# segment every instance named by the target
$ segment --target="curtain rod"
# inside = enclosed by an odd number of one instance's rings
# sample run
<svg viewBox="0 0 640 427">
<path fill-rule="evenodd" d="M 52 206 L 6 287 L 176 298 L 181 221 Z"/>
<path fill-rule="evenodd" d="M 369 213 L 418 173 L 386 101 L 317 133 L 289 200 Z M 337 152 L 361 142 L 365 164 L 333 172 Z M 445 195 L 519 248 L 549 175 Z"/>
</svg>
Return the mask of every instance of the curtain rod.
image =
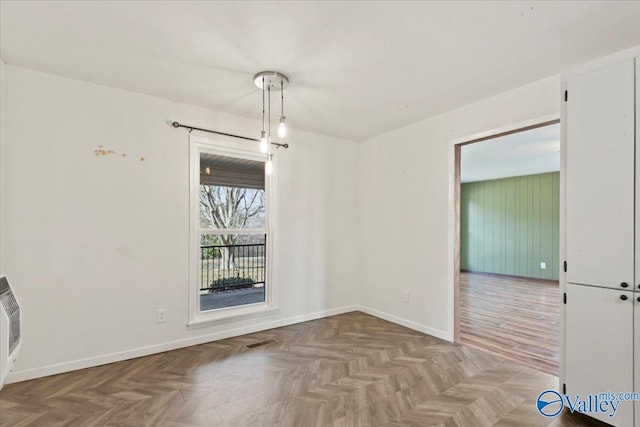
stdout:
<svg viewBox="0 0 640 427">
<path fill-rule="evenodd" d="M 175 128 L 183 128 L 188 129 L 190 133 L 194 130 L 206 132 L 225 136 L 252 141 L 258 142 L 260 140 L 253 138 L 232 134 L 226 133 L 218 131 L 207 129 L 182 124 L 176 121 L 171 124 Z M 285 148 L 289 148 L 289 144 L 285 143 L 284 144 L 280 143 L 272 142 L 270 143 L 278 148 L 282 147 Z"/>
</svg>

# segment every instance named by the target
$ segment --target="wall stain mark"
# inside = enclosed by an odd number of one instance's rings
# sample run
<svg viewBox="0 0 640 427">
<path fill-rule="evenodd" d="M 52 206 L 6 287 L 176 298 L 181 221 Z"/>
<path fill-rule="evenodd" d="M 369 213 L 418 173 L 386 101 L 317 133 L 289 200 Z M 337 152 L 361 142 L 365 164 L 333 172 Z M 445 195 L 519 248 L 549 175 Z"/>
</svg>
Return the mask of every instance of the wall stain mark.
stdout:
<svg viewBox="0 0 640 427">
<path fill-rule="evenodd" d="M 104 148 L 101 144 L 95 149 L 93 150 L 94 156 L 99 157 L 111 155 L 117 155 L 119 154 L 121 158 L 126 158 L 128 154 L 124 153 L 119 153 L 113 150 L 108 149 Z M 145 161 L 145 157 L 140 155 L 139 159 L 140 163 Z"/>
</svg>

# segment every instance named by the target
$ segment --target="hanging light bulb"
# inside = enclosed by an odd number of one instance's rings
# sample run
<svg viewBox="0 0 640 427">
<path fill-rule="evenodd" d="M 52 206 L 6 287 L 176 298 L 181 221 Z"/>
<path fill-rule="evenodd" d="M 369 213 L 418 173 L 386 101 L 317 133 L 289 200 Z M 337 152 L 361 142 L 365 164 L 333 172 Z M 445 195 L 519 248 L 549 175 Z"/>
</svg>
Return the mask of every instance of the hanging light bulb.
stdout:
<svg viewBox="0 0 640 427">
<path fill-rule="evenodd" d="M 278 128 L 278 134 L 279 138 L 284 139 L 286 136 L 286 131 L 287 131 L 285 123 L 286 118 L 285 116 L 281 116 Z"/>
<path fill-rule="evenodd" d="M 285 80 L 281 79 L 281 112 L 279 124 L 278 129 L 278 135 L 280 139 L 281 139 L 285 138 L 287 129 L 286 128 L 285 122 L 286 118 L 284 115 L 284 98 L 283 94 L 284 88 L 284 81 Z"/>
<path fill-rule="evenodd" d="M 261 131 L 260 146 L 260 152 L 264 154 L 266 154 L 268 150 L 268 140 L 266 131 Z"/>
<path fill-rule="evenodd" d="M 273 172 L 273 164 L 272 159 L 273 155 L 269 155 L 269 157 L 265 164 L 265 172 L 267 175 L 271 175 Z"/>
</svg>

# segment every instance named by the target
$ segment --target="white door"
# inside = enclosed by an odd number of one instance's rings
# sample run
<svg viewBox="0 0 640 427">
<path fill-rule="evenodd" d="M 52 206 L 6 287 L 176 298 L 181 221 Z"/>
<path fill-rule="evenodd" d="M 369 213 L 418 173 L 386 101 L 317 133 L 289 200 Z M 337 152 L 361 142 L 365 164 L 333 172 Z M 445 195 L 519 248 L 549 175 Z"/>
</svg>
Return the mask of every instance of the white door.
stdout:
<svg viewBox="0 0 640 427">
<path fill-rule="evenodd" d="M 640 278 L 636 278 L 636 286 L 634 319 L 635 325 L 634 330 L 635 334 L 634 338 L 635 348 L 635 392 L 640 392 Z M 640 166 L 640 106 L 640 57 L 636 57 L 636 62 L 636 154 L 636 163 L 640 169 Z M 639 248 L 640 240 L 640 213 L 640 197 L 640 176 L 636 175 L 636 207 L 638 214 L 636 217 L 636 247 Z M 635 416 L 636 420 L 635 425 L 640 427 L 640 400 L 635 403 Z M 640 273 L 640 250 L 636 250 L 636 271 Z"/>
<path fill-rule="evenodd" d="M 567 134 L 566 138 L 567 158 L 566 172 L 567 192 L 566 214 L 567 218 L 567 282 L 622 289 L 624 282 L 629 290 L 634 282 L 634 159 L 634 84 L 635 72 L 633 59 L 574 77 L 567 81 L 568 95 L 566 121 Z"/>
<path fill-rule="evenodd" d="M 640 292 L 640 214 L 640 172 L 636 174 L 636 212 L 638 213 L 636 216 L 636 248 L 639 248 L 636 252 L 636 276 L 634 285 L 636 291 Z M 636 86 L 636 164 L 639 171 L 640 169 L 640 57 L 635 58 Z M 640 353 L 638 353 L 638 358 L 640 361 Z M 637 424 L 640 426 L 640 419 Z M 640 418 L 640 414 L 638 414 L 639 420 Z M 636 390 L 640 392 L 640 389 Z M 640 406 L 638 410 L 640 412 Z"/>
<path fill-rule="evenodd" d="M 634 330 L 635 334 L 634 338 L 635 348 L 635 358 L 634 356 L 635 364 L 635 386 L 634 391 L 640 393 L 640 292 L 636 292 L 634 304 L 635 305 L 634 316 L 635 327 Z M 635 426 L 640 426 L 640 401 L 635 401 L 635 415 L 636 421 Z"/>
<path fill-rule="evenodd" d="M 584 397 L 610 391 L 616 393 L 633 391 L 633 336 L 634 292 L 588 286 L 568 284 L 566 288 L 567 295 L 566 316 L 566 370 L 565 374 L 566 394 L 572 396 L 579 395 Z M 614 418 L 610 417 L 606 414 L 587 414 L 617 427 L 633 427 L 634 403 L 628 401 L 620 403 Z"/>
</svg>

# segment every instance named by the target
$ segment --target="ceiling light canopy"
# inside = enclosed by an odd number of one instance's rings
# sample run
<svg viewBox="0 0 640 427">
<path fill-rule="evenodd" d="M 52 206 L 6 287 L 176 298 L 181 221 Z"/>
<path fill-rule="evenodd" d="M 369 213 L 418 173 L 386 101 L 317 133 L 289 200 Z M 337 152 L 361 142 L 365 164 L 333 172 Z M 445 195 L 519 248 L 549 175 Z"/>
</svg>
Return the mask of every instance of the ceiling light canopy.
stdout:
<svg viewBox="0 0 640 427">
<path fill-rule="evenodd" d="M 265 168 L 267 174 L 271 174 L 273 169 L 271 149 L 271 91 L 277 91 L 280 93 L 280 98 L 281 102 L 278 129 L 278 136 L 281 140 L 286 137 L 286 118 L 284 114 L 284 89 L 289 85 L 289 80 L 287 76 L 277 71 L 263 71 L 258 73 L 254 77 L 254 84 L 262 90 L 262 129 L 259 142 L 260 151 L 267 156 Z"/>
<path fill-rule="evenodd" d="M 289 80 L 287 76 L 279 72 L 275 71 L 263 71 L 258 73 L 254 77 L 254 83 L 258 88 L 262 89 L 266 89 L 265 85 L 270 86 L 272 90 L 280 90 L 282 84 L 282 89 L 286 89 L 289 83 Z"/>
</svg>

